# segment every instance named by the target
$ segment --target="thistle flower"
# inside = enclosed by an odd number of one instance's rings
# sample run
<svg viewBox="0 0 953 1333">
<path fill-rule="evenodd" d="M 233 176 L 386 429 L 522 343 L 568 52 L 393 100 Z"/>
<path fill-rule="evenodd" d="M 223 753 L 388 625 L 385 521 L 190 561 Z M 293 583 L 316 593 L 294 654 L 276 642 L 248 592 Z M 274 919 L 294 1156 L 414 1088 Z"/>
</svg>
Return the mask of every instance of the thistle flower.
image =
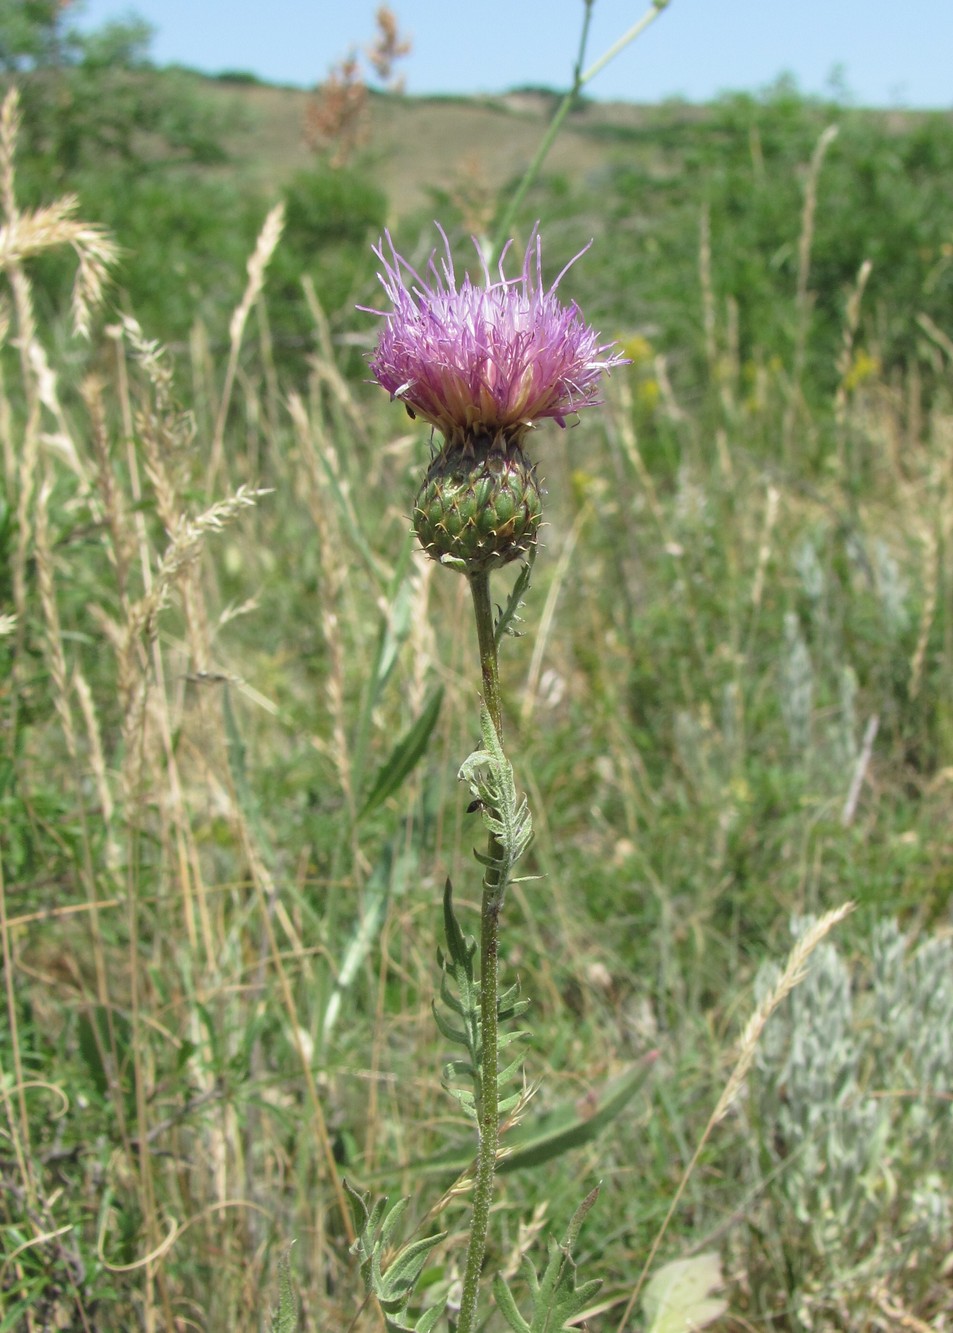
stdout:
<svg viewBox="0 0 953 1333">
<path fill-rule="evenodd" d="M 415 417 L 421 417 L 443 435 L 444 445 L 433 461 L 416 502 L 414 520 L 422 545 L 434 558 L 471 572 L 493 568 L 523 554 L 535 540 L 542 515 L 536 472 L 521 450 L 525 437 L 538 421 L 551 418 L 564 427 L 567 417 L 600 401 L 597 394 L 601 374 L 625 361 L 587 325 L 575 303 L 564 305 L 555 294 L 568 265 L 547 290 L 542 281 L 541 238 L 534 228 L 518 278 L 507 278 L 503 269 L 508 247 L 500 258 L 498 279 L 493 279 L 478 245 L 484 285 L 473 284 L 468 273 L 458 283 L 446 234 L 438 227 L 445 246 L 441 259 L 432 254 L 424 277 L 397 253 L 390 236 L 374 250 L 384 267 L 379 276 L 392 307 L 385 320 L 370 367 L 377 381 Z"/>
</svg>

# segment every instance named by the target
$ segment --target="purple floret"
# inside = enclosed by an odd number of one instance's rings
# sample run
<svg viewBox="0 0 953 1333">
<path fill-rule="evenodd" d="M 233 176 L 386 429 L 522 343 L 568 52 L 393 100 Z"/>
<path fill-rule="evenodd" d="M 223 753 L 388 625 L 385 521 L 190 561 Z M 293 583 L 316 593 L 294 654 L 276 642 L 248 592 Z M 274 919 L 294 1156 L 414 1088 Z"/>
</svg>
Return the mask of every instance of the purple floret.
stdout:
<svg viewBox="0 0 953 1333">
<path fill-rule="evenodd" d="M 464 445 L 473 438 L 490 439 L 505 449 L 518 442 L 537 421 L 548 417 L 565 426 L 566 417 L 599 402 L 597 392 L 601 374 L 626 361 L 611 350 L 615 344 L 601 344 L 575 304 L 562 305 L 555 292 L 569 265 L 547 291 L 542 284 L 541 239 L 535 227 L 526 250 L 520 277 L 506 278 L 503 266 L 507 251 L 501 255 L 498 280 L 492 278 L 478 245 L 484 285 L 475 285 L 466 273 L 458 286 L 447 236 L 439 226 L 445 255 L 432 254 L 423 278 L 397 252 L 389 235 L 375 250 L 384 268 L 379 277 L 394 309 L 382 313 L 385 321 L 371 365 L 374 376 L 389 393 L 441 432 L 448 445 Z"/>
</svg>

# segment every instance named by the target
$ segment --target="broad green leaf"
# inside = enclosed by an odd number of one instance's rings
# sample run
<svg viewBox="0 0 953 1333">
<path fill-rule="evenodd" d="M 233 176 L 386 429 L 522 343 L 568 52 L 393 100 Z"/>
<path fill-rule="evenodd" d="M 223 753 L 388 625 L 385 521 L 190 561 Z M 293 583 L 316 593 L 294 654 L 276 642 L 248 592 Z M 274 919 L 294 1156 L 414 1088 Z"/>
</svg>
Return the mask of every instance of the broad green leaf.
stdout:
<svg viewBox="0 0 953 1333">
<path fill-rule="evenodd" d="M 506 1133 L 502 1145 L 507 1153 L 498 1161 L 498 1174 L 539 1166 L 566 1152 L 589 1143 L 613 1121 L 643 1086 L 654 1067 L 655 1057 L 653 1052 L 604 1086 L 590 1115 L 580 1115 L 577 1101 L 567 1102 L 542 1116 L 526 1120 Z M 426 1172 L 461 1171 L 472 1162 L 472 1150 L 457 1147 L 415 1164 L 414 1170 Z"/>
<path fill-rule="evenodd" d="M 328 1039 L 339 1017 L 344 996 L 358 975 L 362 964 L 373 948 L 385 921 L 392 892 L 400 893 L 408 877 L 416 867 L 415 857 L 410 853 L 403 853 L 395 842 L 391 841 L 385 847 L 367 882 L 362 913 L 343 955 L 335 984 L 325 1010 L 322 1031 L 322 1041 Z"/>
<path fill-rule="evenodd" d="M 713 1253 L 703 1253 L 687 1259 L 673 1261 L 660 1269 L 645 1289 L 643 1307 L 648 1333 L 693 1333 L 704 1328 L 725 1313 L 728 1307 L 727 1301 L 712 1294 L 723 1285 L 719 1256 Z"/>
<path fill-rule="evenodd" d="M 358 817 L 362 819 L 379 806 L 402 785 L 425 751 L 439 714 L 443 696 L 443 687 L 439 686 L 429 697 L 418 717 L 397 743 L 389 756 L 379 770 L 375 781 Z"/>
<path fill-rule="evenodd" d="M 576 1101 L 564 1105 L 533 1121 L 526 1121 L 506 1135 L 503 1145 L 509 1150 L 498 1166 L 498 1172 L 508 1172 L 529 1167 L 535 1167 L 594 1140 L 620 1113 L 645 1083 L 654 1066 L 654 1054 L 643 1059 L 604 1087 L 592 1113 L 580 1115 Z"/>
</svg>

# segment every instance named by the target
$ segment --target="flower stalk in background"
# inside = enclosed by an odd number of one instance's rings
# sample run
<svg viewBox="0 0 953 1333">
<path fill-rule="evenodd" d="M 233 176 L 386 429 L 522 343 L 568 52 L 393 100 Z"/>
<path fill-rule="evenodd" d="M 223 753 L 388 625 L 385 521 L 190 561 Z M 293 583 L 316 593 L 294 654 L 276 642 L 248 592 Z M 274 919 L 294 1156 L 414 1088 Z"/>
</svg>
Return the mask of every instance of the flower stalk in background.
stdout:
<svg viewBox="0 0 953 1333">
<path fill-rule="evenodd" d="M 479 982 L 472 982 L 471 954 L 453 915 L 450 884 L 444 901 L 448 951 L 441 994 L 456 1017 L 450 1024 L 437 1018 L 444 1034 L 466 1046 L 469 1060 L 457 1064 L 472 1077 L 473 1093 L 456 1094 L 477 1121 L 478 1143 L 468 1247 L 456 1333 L 471 1333 L 477 1325 L 477 1305 L 499 1146 L 501 1109 L 511 1108 L 516 1098 L 501 1099 L 500 1086 L 517 1066 L 500 1071 L 500 1051 L 514 1036 L 499 1036 L 499 1019 L 520 1014 L 526 1003 L 500 994 L 498 977 L 500 916 L 515 862 L 529 844 L 533 829 L 525 800 L 518 796 L 502 745 L 503 732 L 498 669 L 498 644 L 514 605 L 495 623 L 489 585 L 491 571 L 532 553 L 543 515 L 535 465 L 525 450 L 532 430 L 548 418 L 563 426 L 582 409 L 596 405 L 602 375 L 626 361 L 587 324 L 576 304 L 562 302 L 557 292 L 566 268 L 547 289 L 542 277 L 542 243 L 537 226 L 532 232 L 518 276 L 506 277 L 504 248 L 495 277 L 475 241 L 483 283 L 457 276 L 449 243 L 442 229 L 443 255 L 432 254 L 422 276 L 397 252 L 389 235 L 375 251 L 383 267 L 379 277 L 390 303 L 370 366 L 377 381 L 416 418 L 422 418 L 442 437 L 416 498 L 413 522 L 421 545 L 431 558 L 466 575 L 472 592 L 483 684 L 482 748 L 464 762 L 460 776 L 469 782 L 488 830 L 481 910 Z M 592 1290 L 570 1284 L 557 1307 L 568 1316 Z M 528 570 L 517 582 L 516 599 L 528 584 Z"/>
</svg>

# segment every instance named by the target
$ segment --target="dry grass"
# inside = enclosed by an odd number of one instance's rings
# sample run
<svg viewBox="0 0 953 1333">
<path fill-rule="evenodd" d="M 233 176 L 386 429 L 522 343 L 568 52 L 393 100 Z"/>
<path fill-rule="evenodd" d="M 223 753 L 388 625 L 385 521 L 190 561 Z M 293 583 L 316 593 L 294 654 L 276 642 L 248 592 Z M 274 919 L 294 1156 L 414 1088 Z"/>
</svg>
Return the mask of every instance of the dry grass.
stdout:
<svg viewBox="0 0 953 1333">
<path fill-rule="evenodd" d="M 439 1089 L 440 1048 L 430 1022 L 439 886 L 448 872 L 467 911 L 473 832 L 453 779 L 474 738 L 476 683 L 463 622 L 466 586 L 410 553 L 406 509 L 426 444 L 383 406 L 377 414 L 339 371 L 325 314 L 310 292 L 316 351 L 307 382 L 281 394 L 264 320 L 254 322 L 282 217 L 267 217 L 232 321 L 224 366 L 212 363 L 201 331 L 193 339 L 191 410 L 168 355 L 129 318 L 103 331 L 98 364 L 64 405 L 33 314 L 25 258 L 53 244 L 77 251 L 82 326 L 91 329 L 111 242 L 59 204 L 25 218 L 14 206 L 14 106 L 2 120 L 5 212 L 0 258 L 13 297 L 2 335 L 17 350 L 18 382 L 0 386 L 5 482 L 17 519 L 9 608 L 0 608 L 0 645 L 13 644 L 11 687 L 3 700 L 7 758 L 28 798 L 15 814 L 49 860 L 15 882 L 0 862 L 0 921 L 8 1044 L 0 1050 L 5 1224 L 23 1232 L 0 1262 L 0 1285 L 57 1274 L 24 1315 L 24 1327 L 258 1329 L 274 1299 L 276 1255 L 290 1245 L 305 1316 L 324 1328 L 380 1328 L 356 1290 L 343 1174 L 412 1198 L 412 1215 L 424 1219 L 447 1181 L 426 1159 L 465 1134 Z M 525 748 L 520 775 L 532 794 L 543 883 L 512 894 L 510 959 L 536 1000 L 542 1099 L 586 1109 L 594 1091 L 652 1044 L 664 1045 L 664 1096 L 591 1151 L 503 1194 L 497 1223 L 511 1266 L 543 1221 L 605 1169 L 610 1214 L 597 1248 L 613 1269 L 606 1311 L 633 1307 L 644 1257 L 682 1201 L 707 1224 L 706 1192 L 737 1187 L 691 1174 L 741 1086 L 763 1026 L 839 913 L 824 916 L 746 1027 L 726 1081 L 732 1005 L 700 996 L 741 850 L 771 830 L 746 787 L 750 740 L 781 670 L 767 619 L 778 614 L 784 554 L 827 519 L 831 497 L 757 468 L 738 439 L 803 413 L 797 364 L 742 410 L 736 321 L 712 296 L 709 238 L 703 225 L 699 256 L 706 351 L 722 423 L 712 442 L 672 388 L 663 356 L 650 365 L 663 419 L 686 459 L 676 496 L 654 479 L 638 435 L 631 380 L 613 378 L 605 440 L 596 428 L 550 447 L 551 528 L 534 578 L 535 644 L 507 644 L 503 691 Z M 908 685 L 913 697 L 929 682 L 941 591 L 950 581 L 949 418 L 939 409 L 905 449 L 916 418 L 893 384 L 847 382 L 866 278 L 862 272 L 846 316 L 838 426 L 877 452 L 878 478 L 859 507 L 869 529 L 888 532 L 907 571 L 924 562 Z M 797 889 L 764 887 L 773 916 L 816 906 L 825 848 L 847 858 L 874 844 L 899 757 L 866 749 L 848 774 L 825 767 L 799 809 L 774 811 L 786 834 L 777 862 L 804 861 Z M 660 775 L 640 752 L 632 627 L 656 593 L 685 635 L 657 672 L 679 683 L 671 761 Z M 542 112 L 528 109 L 440 107 L 441 139 L 479 138 L 493 179 L 517 170 L 536 143 Z M 437 682 L 447 693 L 429 756 L 375 822 L 360 815 L 375 776 Z M 437 151 L 432 107 L 374 104 L 388 183 L 399 182 L 404 153 Z M 705 574 L 690 565 L 700 549 L 716 554 L 735 599 L 714 629 Z M 819 148 L 809 180 L 795 313 L 805 318 Z M 593 162 L 581 130 L 554 155 L 557 171 Z M 699 1083 L 724 1089 L 706 1126 L 689 1104 Z M 739 494 L 748 501 L 727 523 L 711 519 L 711 506 Z M 453 1239 L 438 1255 L 443 1280 L 452 1282 L 460 1250 Z M 823 818 L 851 801 L 850 829 Z M 466 1199 L 451 1198 L 445 1216 L 456 1227 Z M 294 95 L 249 89 L 250 104 Z M 948 815 L 946 792 L 935 788 L 933 814 Z M 885 1286 L 882 1309 L 903 1306 Z M 417 205 L 412 183 L 396 207 Z"/>
</svg>

